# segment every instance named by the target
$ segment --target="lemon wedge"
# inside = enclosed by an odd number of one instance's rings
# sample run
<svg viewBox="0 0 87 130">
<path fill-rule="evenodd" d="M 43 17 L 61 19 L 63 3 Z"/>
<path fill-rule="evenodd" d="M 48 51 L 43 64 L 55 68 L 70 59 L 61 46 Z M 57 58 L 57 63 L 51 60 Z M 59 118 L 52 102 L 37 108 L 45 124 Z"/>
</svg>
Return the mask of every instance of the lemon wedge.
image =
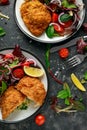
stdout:
<svg viewBox="0 0 87 130">
<path fill-rule="evenodd" d="M 86 91 L 85 87 L 83 86 L 79 80 L 73 72 L 71 75 L 71 78 L 75 86 L 82 91 Z"/>
<path fill-rule="evenodd" d="M 34 77 L 40 77 L 44 75 L 44 71 L 42 69 L 33 67 L 25 66 L 24 67 L 24 72 L 28 75 Z"/>
</svg>

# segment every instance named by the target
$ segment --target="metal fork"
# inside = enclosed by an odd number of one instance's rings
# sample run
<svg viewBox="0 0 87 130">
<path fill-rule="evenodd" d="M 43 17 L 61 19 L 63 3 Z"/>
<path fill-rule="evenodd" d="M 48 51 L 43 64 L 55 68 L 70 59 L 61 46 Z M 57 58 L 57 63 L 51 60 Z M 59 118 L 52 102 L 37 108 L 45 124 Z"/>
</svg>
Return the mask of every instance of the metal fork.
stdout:
<svg viewBox="0 0 87 130">
<path fill-rule="evenodd" d="M 78 54 L 72 57 L 66 61 L 66 62 L 70 69 L 71 68 L 72 68 L 80 64 L 84 61 L 85 57 L 87 57 L 87 52 L 86 54 L 82 55 L 84 54 Z"/>
</svg>

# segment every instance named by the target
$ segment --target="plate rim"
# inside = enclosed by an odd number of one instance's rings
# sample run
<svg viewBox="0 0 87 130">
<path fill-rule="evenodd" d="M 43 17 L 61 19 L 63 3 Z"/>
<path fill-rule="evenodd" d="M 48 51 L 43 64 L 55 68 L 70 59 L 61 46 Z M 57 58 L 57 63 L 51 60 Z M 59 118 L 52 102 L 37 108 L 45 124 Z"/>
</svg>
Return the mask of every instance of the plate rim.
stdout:
<svg viewBox="0 0 87 130">
<path fill-rule="evenodd" d="M 40 63 L 44 69 L 46 75 L 47 81 L 47 90 L 45 99 L 43 104 L 41 105 L 43 106 L 41 106 L 37 109 L 35 113 L 34 113 L 28 117 L 27 117 L 24 119 L 19 120 L 15 121 L 1 120 L 0 118 L 0 122 L 3 123 L 9 124 L 13 123 L 13 124 L 21 122 L 28 119 L 30 121 L 34 115 L 35 117 L 41 109 L 41 108 L 45 107 L 46 104 L 48 100 L 49 94 L 49 79 L 47 71 L 45 66 L 39 58 L 34 54 L 25 49 L 24 49 L 21 47 L 20 47 L 22 51 L 23 51 L 31 55 L 36 59 L 39 61 L 37 62 L 41 62 Z M 0 49 L 0 53 L 2 51 L 8 50 L 12 50 L 15 48 L 13 47 L 10 47 L 6 48 Z"/>
<path fill-rule="evenodd" d="M 85 3 L 83 9 L 83 14 L 81 22 L 77 25 L 76 31 L 74 32 L 70 35 L 69 35 L 62 40 L 63 39 L 57 40 L 53 41 L 55 42 L 51 41 L 53 42 L 49 41 L 43 41 L 40 39 L 36 39 L 36 38 L 31 36 L 25 31 L 23 29 L 20 25 L 17 19 L 15 11 L 16 10 L 15 7 L 16 9 L 16 4 L 17 0 L 15 0 L 14 3 L 14 8 L 13 6 L 14 12 L 14 19 L 18 27 L 23 34 L 29 38 L 31 38 L 31 39 L 40 43 L 47 44 L 53 44 L 51 45 L 56 44 L 57 44 L 65 41 L 75 35 L 79 30 L 85 18 L 86 12 L 86 10 Z M 82 0 L 83 3 L 85 2 Z"/>
</svg>

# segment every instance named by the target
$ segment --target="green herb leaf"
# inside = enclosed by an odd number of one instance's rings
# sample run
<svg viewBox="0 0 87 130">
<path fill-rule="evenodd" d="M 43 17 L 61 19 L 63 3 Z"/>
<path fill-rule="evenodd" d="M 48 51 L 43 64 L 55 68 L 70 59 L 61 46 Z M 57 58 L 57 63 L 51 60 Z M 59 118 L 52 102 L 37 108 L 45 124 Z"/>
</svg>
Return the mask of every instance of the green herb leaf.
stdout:
<svg viewBox="0 0 87 130">
<path fill-rule="evenodd" d="M 68 94 L 68 98 L 69 97 L 73 96 L 71 95 L 71 91 L 68 84 L 66 82 L 63 84 L 64 90 L 66 90 Z"/>
<path fill-rule="evenodd" d="M 47 44 L 46 49 L 45 57 L 45 61 L 47 69 L 50 67 L 50 60 L 49 62 L 50 54 L 50 44 Z"/>
<path fill-rule="evenodd" d="M 54 35 L 54 27 L 52 25 L 50 26 L 46 29 L 46 33 L 49 38 L 52 38 Z"/>
<path fill-rule="evenodd" d="M 16 66 L 19 62 L 19 60 L 17 59 L 15 60 L 10 64 L 9 65 L 11 68 Z"/>
<path fill-rule="evenodd" d="M 0 37 L 5 35 L 6 33 L 2 27 L 0 27 Z"/>
<path fill-rule="evenodd" d="M 85 109 L 85 107 L 83 103 L 79 101 L 74 101 L 73 104 L 73 108 L 80 111 L 84 111 Z"/>
<path fill-rule="evenodd" d="M 69 99 L 67 97 L 65 100 L 65 104 L 68 105 L 70 105 Z"/>
<path fill-rule="evenodd" d="M 62 2 L 62 6 L 66 8 L 76 8 L 78 7 L 74 4 L 67 1 L 69 0 L 63 0 Z"/>
<path fill-rule="evenodd" d="M 63 99 L 67 98 L 68 96 L 68 94 L 66 90 L 62 90 L 58 92 L 57 97 Z"/>
<path fill-rule="evenodd" d="M 2 82 L 2 86 L 0 88 L 0 93 L 2 96 L 3 92 L 7 89 L 7 84 L 3 81 Z"/>
<path fill-rule="evenodd" d="M 18 105 L 17 109 L 22 110 L 26 110 L 27 109 L 30 102 L 30 100 L 26 98 L 25 102 L 23 102 L 19 107 Z"/>
<path fill-rule="evenodd" d="M 60 16 L 61 23 L 62 22 L 66 22 L 70 20 L 71 18 L 72 20 L 72 16 L 69 14 L 64 14 Z"/>
<path fill-rule="evenodd" d="M 84 79 L 87 80 L 87 72 L 85 72 L 84 75 Z"/>
</svg>

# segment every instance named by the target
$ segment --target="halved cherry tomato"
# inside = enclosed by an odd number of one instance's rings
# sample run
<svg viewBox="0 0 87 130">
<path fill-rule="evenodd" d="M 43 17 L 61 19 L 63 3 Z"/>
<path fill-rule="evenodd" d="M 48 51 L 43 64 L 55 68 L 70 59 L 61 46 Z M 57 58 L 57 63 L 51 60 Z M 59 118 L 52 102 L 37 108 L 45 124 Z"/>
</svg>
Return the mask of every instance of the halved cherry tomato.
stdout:
<svg viewBox="0 0 87 130">
<path fill-rule="evenodd" d="M 60 25 L 58 24 L 56 25 L 52 25 L 54 26 L 54 30 L 59 33 L 63 33 L 64 32 L 64 28 Z"/>
<path fill-rule="evenodd" d="M 55 23 L 59 22 L 58 21 L 58 14 L 56 13 L 52 13 L 52 20 L 51 21 Z"/>
<path fill-rule="evenodd" d="M 69 55 L 69 50 L 67 48 L 63 48 L 58 51 L 60 52 L 58 52 L 60 57 L 64 59 L 68 57 Z"/>
<path fill-rule="evenodd" d="M 45 123 L 45 119 L 46 120 L 44 115 L 40 114 L 38 114 L 35 118 L 35 123 L 39 126 L 43 125 Z"/>
<path fill-rule="evenodd" d="M 70 20 L 66 22 L 61 23 L 63 24 L 61 25 L 65 28 L 67 28 L 71 26 L 73 22 L 74 21 Z"/>
</svg>

